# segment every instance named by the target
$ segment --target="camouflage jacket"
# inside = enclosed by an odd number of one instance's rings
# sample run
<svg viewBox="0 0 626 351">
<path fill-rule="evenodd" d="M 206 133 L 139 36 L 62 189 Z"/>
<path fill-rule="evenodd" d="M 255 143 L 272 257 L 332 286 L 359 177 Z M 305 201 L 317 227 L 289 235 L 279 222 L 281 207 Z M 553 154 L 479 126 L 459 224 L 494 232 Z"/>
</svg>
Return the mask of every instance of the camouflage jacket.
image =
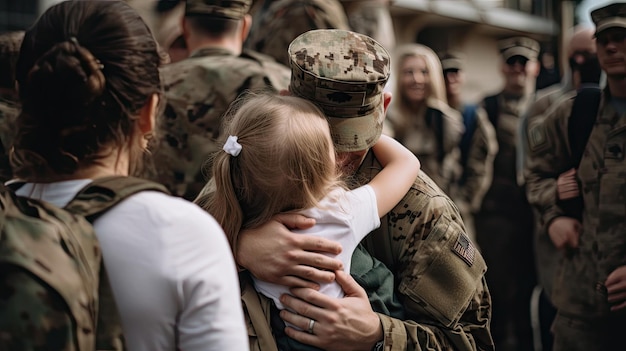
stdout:
<svg viewBox="0 0 626 351">
<path fill-rule="evenodd" d="M 474 213 L 480 209 L 481 202 L 491 183 L 493 175 L 493 163 L 498 150 L 498 144 L 494 127 L 489 121 L 486 112 L 481 108 L 476 109 L 476 126 L 471 141 L 471 146 L 468 153 L 466 166 L 463 171 L 464 183 L 460 186 L 454 197 L 464 204 L 469 212 Z"/>
<path fill-rule="evenodd" d="M 619 115 L 610 103 L 606 90 L 601 100 L 598 114 L 576 174 L 584 204 L 579 247 L 562 253 L 555 277 L 552 298 L 557 308 L 565 314 L 590 318 L 606 316 L 610 313 L 604 283 L 608 275 L 618 267 L 626 265 L 626 200 L 626 164 L 624 160 L 626 141 L 626 114 Z M 556 184 L 558 175 L 569 169 L 572 164 L 568 135 L 568 124 L 575 93 L 571 93 L 563 98 L 542 122 L 531 127 L 528 132 L 529 154 L 527 161 L 527 192 L 529 201 L 541 214 L 540 219 L 545 231 L 554 218 L 565 215 L 558 202 Z"/>
<path fill-rule="evenodd" d="M 494 350 L 494 345 L 490 334 L 491 298 L 484 278 L 485 264 L 480 254 L 467 239 L 463 223 L 455 205 L 434 183 L 427 175 L 421 173 L 403 200 L 386 216 L 381 220 L 381 226 L 377 231 L 370 233 L 363 243 L 370 253 L 388 266 L 394 274 L 398 294 L 410 319 L 405 321 L 379 313 L 384 335 L 384 349 L 391 351 L 443 350 Z M 241 275 L 242 301 L 248 326 L 251 350 L 266 351 L 278 350 L 272 335 L 270 321 L 270 300 L 255 291 L 250 281 Z M 355 178 L 354 186 L 367 182 L 382 168 L 370 153 Z M 353 268 L 361 266 L 353 263 L 352 274 L 361 275 Z"/>
<path fill-rule="evenodd" d="M 255 14 L 249 36 L 245 44 L 247 48 L 271 56 L 284 65 L 289 65 L 288 47 L 291 42 L 302 33 L 316 29 L 350 29 L 344 8 L 337 0 L 276 0 L 264 4 Z"/>
<path fill-rule="evenodd" d="M 494 125 L 489 116 L 488 122 L 494 128 L 497 145 L 497 152 L 493 160 L 492 174 L 491 181 L 480 203 L 475 203 L 482 213 L 497 213 L 516 214 L 520 206 L 528 206 L 524 193 L 520 185 L 521 180 L 518 171 L 518 149 L 521 145 L 521 130 L 523 119 L 531 103 L 534 99 L 534 94 L 525 96 L 521 98 L 507 98 L 503 92 L 495 96 L 498 102 L 497 114 Z M 480 132 L 479 137 L 472 139 L 469 153 L 482 153 L 479 149 L 486 149 L 485 142 L 489 139 L 480 137 Z M 488 115 L 488 108 L 484 105 L 483 106 Z"/>
<path fill-rule="evenodd" d="M 205 184 L 210 170 L 205 165 L 211 153 L 219 149 L 218 143 L 222 129 L 222 119 L 230 104 L 246 91 L 265 90 L 278 91 L 289 88 L 290 70 L 266 56 L 256 53 L 244 51 L 240 56 L 236 56 L 226 49 L 214 48 L 204 48 L 196 51 L 187 59 L 164 67 L 162 73 L 165 86 L 166 107 L 163 114 L 158 117 L 155 134 L 152 145 L 152 164 L 148 177 L 165 185 L 172 194 L 193 200 Z"/>
<path fill-rule="evenodd" d="M 423 115 L 414 114 L 406 117 L 392 104 L 387 114 L 387 119 L 394 132 L 394 137 L 418 157 L 425 172 L 430 175 L 437 185 L 448 194 L 452 185 L 460 176 L 461 171 L 460 160 L 460 151 L 458 147 L 464 128 L 461 113 L 445 104 L 432 100 Z M 439 115 L 443 118 L 441 123 L 436 122 Z"/>
</svg>

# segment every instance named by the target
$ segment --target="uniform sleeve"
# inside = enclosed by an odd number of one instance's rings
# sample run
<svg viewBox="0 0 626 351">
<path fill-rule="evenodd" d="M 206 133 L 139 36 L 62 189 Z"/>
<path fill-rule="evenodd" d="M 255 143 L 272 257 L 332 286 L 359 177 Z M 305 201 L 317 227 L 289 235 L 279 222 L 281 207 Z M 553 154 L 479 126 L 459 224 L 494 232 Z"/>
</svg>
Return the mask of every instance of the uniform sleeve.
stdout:
<svg viewBox="0 0 626 351">
<path fill-rule="evenodd" d="M 486 266 L 481 255 L 467 236 L 459 213 L 454 204 L 444 195 L 431 196 L 415 191 L 411 196 L 407 197 L 399 204 L 400 208 L 411 208 L 413 212 L 391 221 L 388 225 L 403 229 L 390 230 L 399 246 L 397 271 L 398 291 L 403 296 L 402 301 L 412 321 L 403 322 L 406 338 L 406 350 L 493 350 L 494 346 L 489 329 L 489 321 L 491 313 L 491 300 L 484 276 Z M 390 327 L 397 334 L 399 324 L 389 322 Z M 429 252 L 438 252 L 439 256 L 432 256 Z M 392 345 L 392 350 L 402 350 Z"/>
<path fill-rule="evenodd" d="M 447 153 L 458 147 L 461 138 L 464 132 L 463 120 L 460 112 L 449 107 L 442 109 L 442 113 L 444 129 L 443 142 L 444 140 L 444 152 Z"/>
<path fill-rule="evenodd" d="M 473 137 L 470 142 L 467 164 L 464 171 L 466 179 L 465 183 L 460 191 L 462 200 L 469 205 L 471 212 L 477 212 L 480 208 L 482 199 L 489 188 L 493 175 L 493 162 L 498 151 L 498 146 L 494 127 L 488 119 L 485 109 L 479 108 L 476 111 L 476 126 Z"/>
<path fill-rule="evenodd" d="M 564 210 L 559 206 L 556 181 L 559 175 L 568 170 L 569 152 L 567 129 L 568 130 L 567 122 L 571 112 L 572 102 L 571 98 L 559 101 L 557 106 L 546 113 L 545 117 L 534 120 L 528 125 L 527 136 L 527 148 L 528 152 L 526 157 L 524 173 L 526 180 L 526 192 L 529 203 L 538 210 L 540 217 L 540 222 L 545 229 L 557 217 L 566 215 Z"/>
</svg>

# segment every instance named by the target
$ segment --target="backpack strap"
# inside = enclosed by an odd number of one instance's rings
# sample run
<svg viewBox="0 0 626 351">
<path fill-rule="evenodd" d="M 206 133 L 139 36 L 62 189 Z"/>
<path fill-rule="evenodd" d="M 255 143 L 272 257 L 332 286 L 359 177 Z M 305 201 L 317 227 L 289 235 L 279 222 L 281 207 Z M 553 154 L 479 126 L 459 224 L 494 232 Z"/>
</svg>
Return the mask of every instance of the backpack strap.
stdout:
<svg viewBox="0 0 626 351">
<path fill-rule="evenodd" d="M 112 176 L 96 179 L 79 191 L 75 197 L 64 207 L 70 212 L 84 216 L 91 222 L 92 222 L 111 208 L 130 196 L 143 191 L 158 191 L 169 195 L 168 190 L 162 185 L 142 178 L 122 176 Z"/>
<path fill-rule="evenodd" d="M 585 149 L 586 145 L 594 124 L 597 118 L 602 92 L 599 87 L 584 87 L 578 91 L 573 103 L 571 113 L 568 120 L 568 137 L 573 163 L 572 167 L 577 168 L 580 162 Z"/>
<path fill-rule="evenodd" d="M 491 122 L 494 128 L 494 130 L 497 126 L 499 111 L 499 98 L 498 100 L 499 95 L 494 95 L 492 96 L 486 97 L 483 102 L 486 111 L 490 122 Z"/>
</svg>

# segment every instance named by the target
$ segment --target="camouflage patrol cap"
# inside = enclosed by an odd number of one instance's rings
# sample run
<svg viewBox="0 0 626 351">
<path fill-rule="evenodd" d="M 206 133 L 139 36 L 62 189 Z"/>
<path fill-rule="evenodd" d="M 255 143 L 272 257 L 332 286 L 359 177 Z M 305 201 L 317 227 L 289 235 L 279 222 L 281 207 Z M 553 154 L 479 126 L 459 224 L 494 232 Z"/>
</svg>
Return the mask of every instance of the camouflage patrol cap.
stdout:
<svg viewBox="0 0 626 351">
<path fill-rule="evenodd" d="M 461 70 L 463 67 L 463 55 L 459 53 L 451 51 L 447 51 L 439 54 L 439 56 L 441 63 L 442 69 L 444 72 L 448 70 Z"/>
<path fill-rule="evenodd" d="M 592 20 L 596 26 L 596 34 L 607 29 L 616 27 L 621 28 L 626 28 L 626 3 L 615 3 L 604 7 L 593 10 L 591 13 Z"/>
<path fill-rule="evenodd" d="M 514 37 L 501 40 L 498 43 L 499 50 L 505 61 L 514 56 L 520 56 L 524 57 L 529 60 L 533 60 L 537 59 L 539 53 L 540 47 L 539 43 L 531 38 L 525 37 Z"/>
<path fill-rule="evenodd" d="M 367 36 L 346 30 L 332 29 L 322 29 L 305 32 L 292 41 L 288 50 L 292 74 L 290 86 L 291 92 L 314 103 L 322 109 L 328 119 L 336 149 L 340 152 L 348 152 L 365 150 L 373 146 L 381 135 L 384 117 L 383 89 L 390 75 L 390 55 L 378 42 Z"/>
<path fill-rule="evenodd" d="M 231 19 L 241 19 L 247 14 L 252 4 L 252 0 L 186 0 L 185 14 L 186 16 L 193 15 L 206 15 Z"/>
</svg>

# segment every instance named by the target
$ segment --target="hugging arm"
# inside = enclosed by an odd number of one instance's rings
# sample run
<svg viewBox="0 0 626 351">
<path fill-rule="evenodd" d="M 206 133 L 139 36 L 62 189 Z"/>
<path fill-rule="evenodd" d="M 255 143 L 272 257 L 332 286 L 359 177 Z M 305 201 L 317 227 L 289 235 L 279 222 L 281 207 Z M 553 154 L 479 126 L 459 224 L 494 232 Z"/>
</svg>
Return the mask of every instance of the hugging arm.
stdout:
<svg viewBox="0 0 626 351">
<path fill-rule="evenodd" d="M 241 231 L 236 252 L 236 259 L 238 264 L 247 269 L 259 279 L 269 282 L 292 287 L 307 287 L 315 289 L 319 288 L 318 283 L 329 283 L 335 279 L 334 271 L 342 269 L 343 263 L 322 253 L 326 253 L 335 255 L 341 252 L 340 244 L 324 238 L 302 234 L 294 235 L 289 229 L 305 229 L 314 225 L 315 221 L 298 214 L 277 214 L 271 221 L 257 228 Z"/>
</svg>

